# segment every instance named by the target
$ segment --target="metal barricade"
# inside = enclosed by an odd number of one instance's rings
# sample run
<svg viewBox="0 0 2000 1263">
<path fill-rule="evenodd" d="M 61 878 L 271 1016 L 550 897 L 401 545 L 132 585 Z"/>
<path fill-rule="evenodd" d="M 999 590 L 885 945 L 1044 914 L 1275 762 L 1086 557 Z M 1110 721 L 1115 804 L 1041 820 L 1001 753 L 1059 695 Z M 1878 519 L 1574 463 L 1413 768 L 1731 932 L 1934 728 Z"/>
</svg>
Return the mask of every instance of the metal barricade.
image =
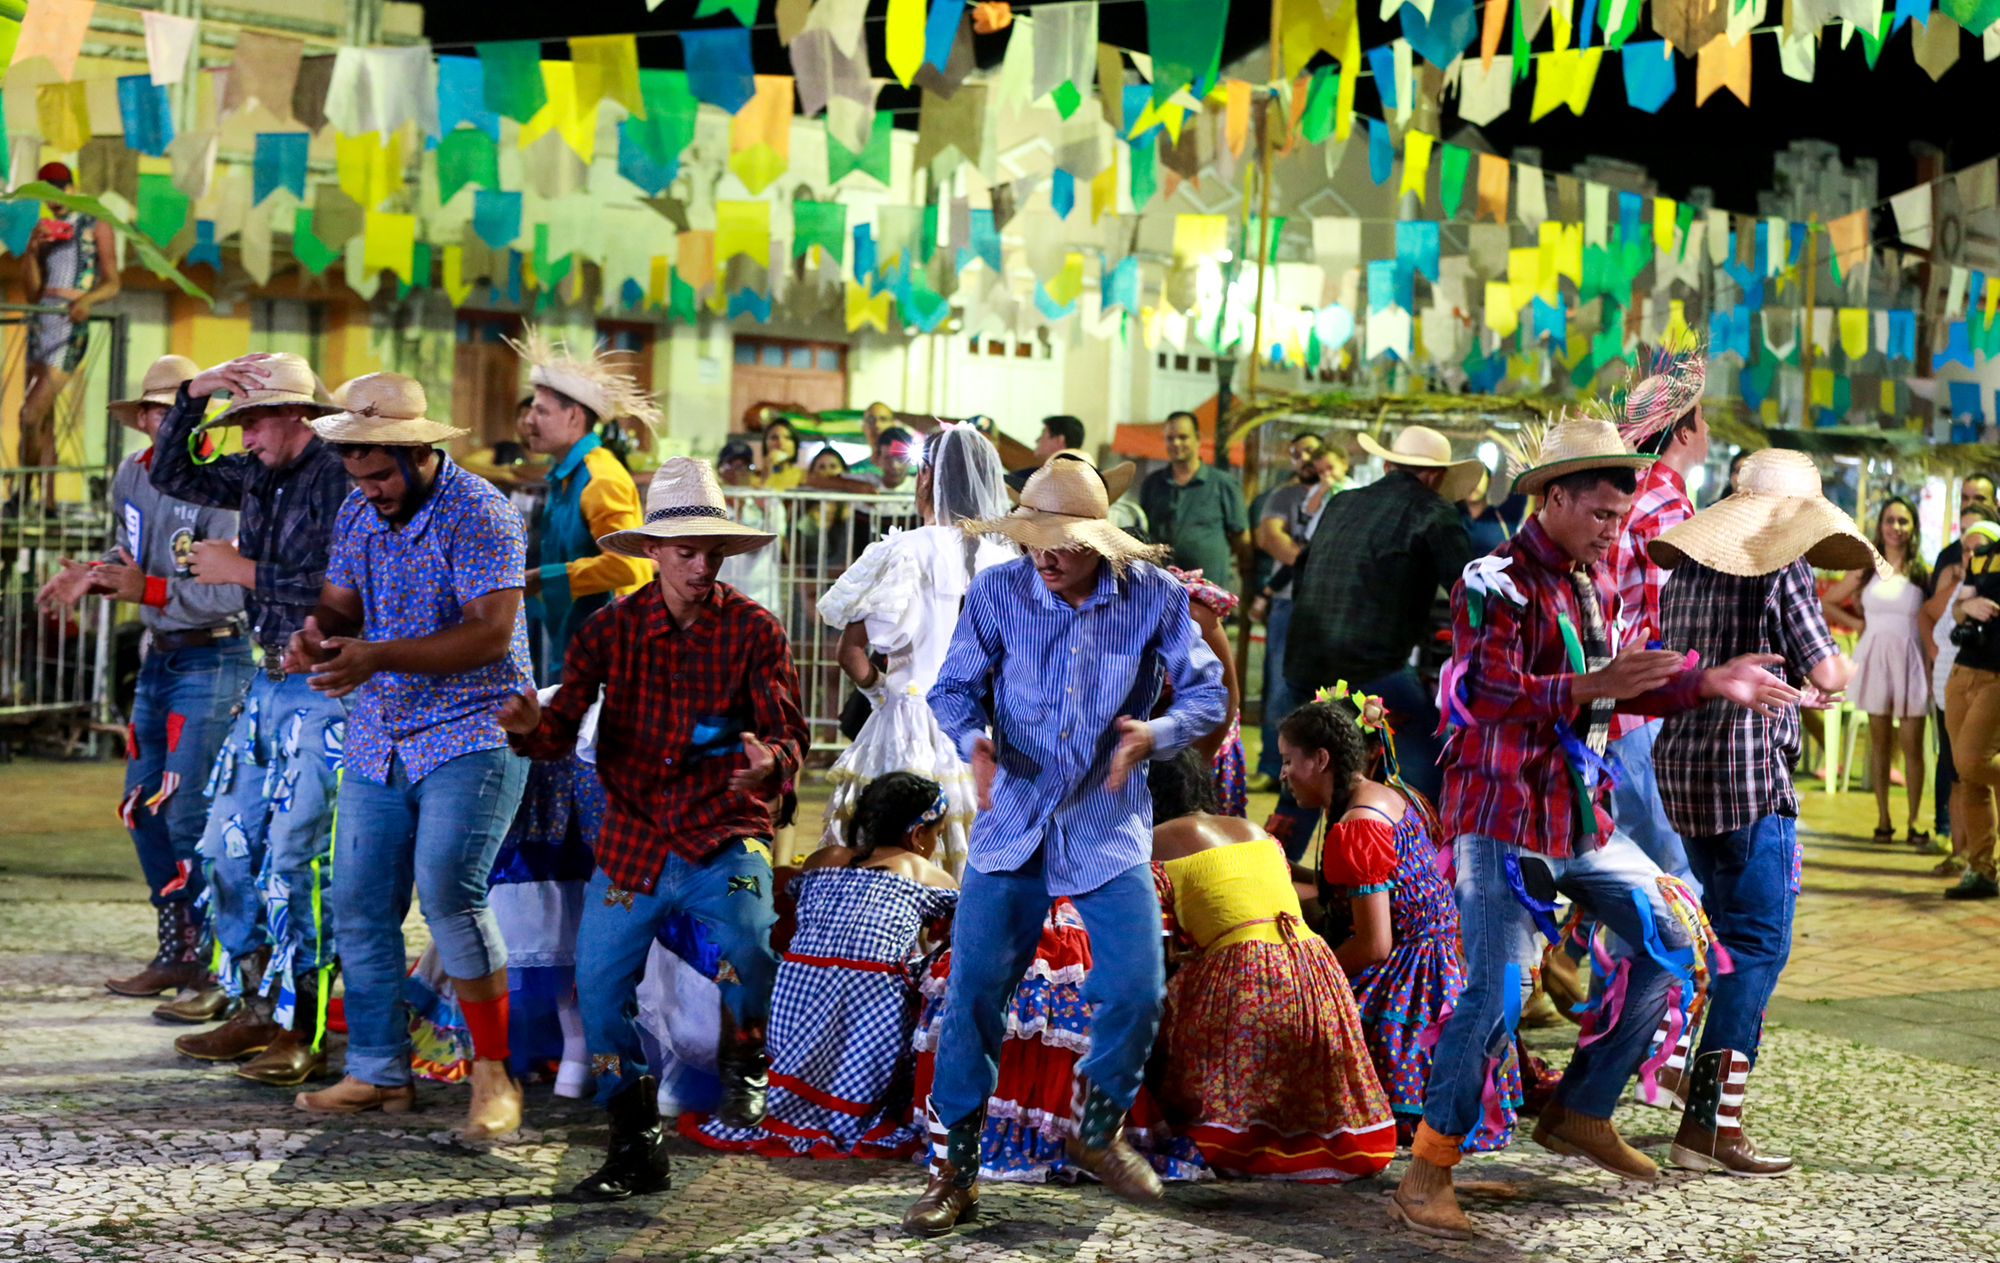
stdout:
<svg viewBox="0 0 2000 1263">
<path fill-rule="evenodd" d="M 843 629 L 827 626 L 819 616 L 818 601 L 872 542 L 895 530 L 922 525 L 911 493 L 853 494 L 813 490 L 774 492 L 726 486 L 725 495 L 737 520 L 780 535 L 768 548 L 728 560 L 721 578 L 775 613 L 785 624 L 801 684 L 803 707 L 814 749 L 831 750 L 846 744 L 840 732 L 840 714 L 854 687 L 841 672 L 835 656 Z"/>
</svg>

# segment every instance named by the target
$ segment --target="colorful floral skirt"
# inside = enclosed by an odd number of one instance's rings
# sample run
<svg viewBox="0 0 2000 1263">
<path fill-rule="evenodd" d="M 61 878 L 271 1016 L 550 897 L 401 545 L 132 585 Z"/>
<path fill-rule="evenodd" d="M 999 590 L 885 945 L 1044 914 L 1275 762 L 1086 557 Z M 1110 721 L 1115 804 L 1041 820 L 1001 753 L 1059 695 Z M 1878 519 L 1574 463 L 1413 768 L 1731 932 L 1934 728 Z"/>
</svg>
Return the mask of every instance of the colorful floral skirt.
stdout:
<svg viewBox="0 0 2000 1263">
<path fill-rule="evenodd" d="M 1212 772 L 1219 803 L 1218 814 L 1242 818 L 1247 816 L 1248 798 L 1245 757 L 1241 740 L 1239 721 L 1232 718 L 1228 736 L 1218 750 L 1212 765 Z"/>
</svg>

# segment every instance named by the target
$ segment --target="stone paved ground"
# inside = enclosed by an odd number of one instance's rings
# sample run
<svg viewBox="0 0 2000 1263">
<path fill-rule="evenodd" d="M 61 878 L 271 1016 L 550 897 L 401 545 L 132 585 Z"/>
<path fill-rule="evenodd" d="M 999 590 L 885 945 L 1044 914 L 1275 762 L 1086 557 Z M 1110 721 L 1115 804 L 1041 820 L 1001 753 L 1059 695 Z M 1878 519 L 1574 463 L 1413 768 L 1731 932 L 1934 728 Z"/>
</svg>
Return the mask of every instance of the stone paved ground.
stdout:
<svg viewBox="0 0 2000 1263">
<path fill-rule="evenodd" d="M 1925 862 L 1864 841 L 1873 813 L 1855 797 L 1808 804 L 1809 865 L 1795 970 L 1754 1080 L 1752 1127 L 1766 1147 L 1798 1154 L 1802 1172 L 1787 1181 L 1752 1182 L 1675 1174 L 1643 1190 L 1522 1143 L 1459 1168 L 1467 1206 L 1490 1238 L 1452 1249 L 1389 1227 L 1382 1200 L 1395 1175 L 1338 1189 L 1229 1182 L 1174 1187 L 1160 1206 L 1134 1210 L 1090 1186 L 991 1186 L 979 1225 L 932 1244 L 900 1238 L 894 1220 L 921 1182 L 913 1167 L 720 1157 L 677 1143 L 674 1190 L 609 1209 L 566 1204 L 559 1194 L 592 1168 L 605 1134 L 596 1111 L 536 1092 L 519 1137 L 478 1149 L 453 1142 L 448 1129 L 463 1110 L 461 1091 L 433 1087 L 413 1117 L 328 1123 L 302 1119 L 281 1095 L 177 1058 L 144 1003 L 107 996 L 100 979 L 139 958 L 152 929 L 123 835 L 108 822 L 116 769 L 17 764 L 0 771 L 0 1260 L 906 1260 L 1492 1260 L 2000 1260 L 2000 1190 L 1991 1174 L 2000 1144 L 2000 1067 L 1980 1041 L 2000 1050 L 1990 905 L 1943 906 Z M 1662 1155 L 1673 1118 L 1628 1103 L 1618 1121 L 1634 1142 Z M 1560 1031 L 1534 1037 L 1559 1062 Z M 1914 1033 L 1932 1045 L 1905 1052 Z"/>
</svg>

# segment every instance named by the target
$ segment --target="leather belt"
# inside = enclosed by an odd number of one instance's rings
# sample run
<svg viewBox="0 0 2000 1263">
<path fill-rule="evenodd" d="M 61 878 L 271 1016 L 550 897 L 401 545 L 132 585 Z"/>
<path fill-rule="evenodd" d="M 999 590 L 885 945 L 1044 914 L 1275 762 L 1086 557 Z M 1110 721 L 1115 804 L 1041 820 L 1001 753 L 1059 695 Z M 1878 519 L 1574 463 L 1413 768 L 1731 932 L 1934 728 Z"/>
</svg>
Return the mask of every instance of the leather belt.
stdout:
<svg viewBox="0 0 2000 1263">
<path fill-rule="evenodd" d="M 153 650 L 168 652 L 182 649 L 206 647 L 227 642 L 236 638 L 239 633 L 234 625 L 214 628 L 203 628 L 169 632 L 154 632 L 151 641 Z"/>
</svg>

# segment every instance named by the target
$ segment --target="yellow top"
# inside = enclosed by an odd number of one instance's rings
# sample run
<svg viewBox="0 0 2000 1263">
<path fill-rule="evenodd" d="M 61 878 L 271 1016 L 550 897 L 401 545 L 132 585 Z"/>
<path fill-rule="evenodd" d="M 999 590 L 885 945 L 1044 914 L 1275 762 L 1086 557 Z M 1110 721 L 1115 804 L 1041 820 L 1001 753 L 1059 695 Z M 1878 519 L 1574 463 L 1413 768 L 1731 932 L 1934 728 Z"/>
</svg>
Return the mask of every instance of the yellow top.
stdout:
<svg viewBox="0 0 2000 1263">
<path fill-rule="evenodd" d="M 1210 848 L 1162 863 L 1174 891 L 1175 915 L 1182 928 L 1205 950 L 1247 941 L 1280 943 L 1287 941 L 1276 918 L 1285 914 L 1298 919 L 1302 912 L 1284 852 L 1276 841 L 1267 837 Z M 1315 937 L 1300 921 L 1292 926 L 1294 940 Z"/>
<path fill-rule="evenodd" d="M 795 461 L 788 464 L 784 468 L 768 474 L 764 480 L 764 486 L 770 490 L 785 491 L 797 488 L 805 475 L 805 470 Z"/>
</svg>

